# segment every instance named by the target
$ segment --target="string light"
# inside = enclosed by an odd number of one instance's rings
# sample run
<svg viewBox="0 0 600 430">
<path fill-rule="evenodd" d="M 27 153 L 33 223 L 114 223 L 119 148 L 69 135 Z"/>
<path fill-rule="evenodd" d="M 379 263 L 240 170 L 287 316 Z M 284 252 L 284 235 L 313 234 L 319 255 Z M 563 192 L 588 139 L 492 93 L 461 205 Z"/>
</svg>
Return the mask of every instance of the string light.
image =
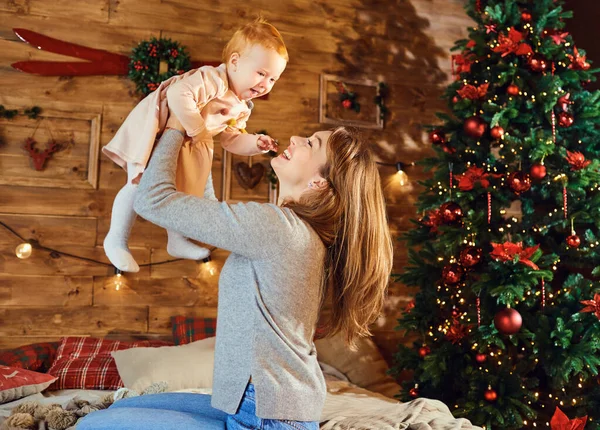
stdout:
<svg viewBox="0 0 600 430">
<path fill-rule="evenodd" d="M 107 263 L 102 261 L 76 255 L 41 245 L 37 240 L 33 239 L 26 240 L 18 233 L 4 222 L 0 221 L 0 225 L 19 239 L 22 243 L 17 246 L 15 250 L 15 253 L 18 258 L 23 259 L 29 258 L 33 254 L 33 249 L 37 249 L 49 252 L 52 257 L 64 256 L 69 257 L 108 267 L 114 267 L 111 263 Z M 185 260 L 181 258 L 174 259 L 144 264 L 140 264 L 139 267 L 144 267 L 160 265 Z M 218 248 L 212 246 L 209 251 L 212 252 Z M 210 256 L 201 261 L 206 262 L 210 261 Z M 209 261 L 203 261 L 207 259 Z"/>
<path fill-rule="evenodd" d="M 395 163 L 390 163 L 376 162 L 376 164 L 383 166 L 388 166 L 397 168 L 397 172 L 396 176 L 398 180 L 400 186 L 404 186 L 408 184 L 409 180 L 408 176 L 405 171 L 407 164 L 401 162 L 399 161 Z M 413 162 L 408 164 L 409 166 L 413 166 L 416 164 Z"/>
</svg>

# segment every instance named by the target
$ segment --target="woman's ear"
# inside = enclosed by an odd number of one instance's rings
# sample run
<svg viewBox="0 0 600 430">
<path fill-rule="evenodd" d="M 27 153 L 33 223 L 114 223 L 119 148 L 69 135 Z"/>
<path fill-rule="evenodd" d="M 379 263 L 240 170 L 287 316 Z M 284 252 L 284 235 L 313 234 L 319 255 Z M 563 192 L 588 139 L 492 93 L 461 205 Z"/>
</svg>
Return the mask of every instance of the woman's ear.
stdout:
<svg viewBox="0 0 600 430">
<path fill-rule="evenodd" d="M 314 179 L 309 182 L 309 188 L 314 189 L 323 189 L 327 187 L 329 182 L 325 179 L 320 177 Z"/>
</svg>

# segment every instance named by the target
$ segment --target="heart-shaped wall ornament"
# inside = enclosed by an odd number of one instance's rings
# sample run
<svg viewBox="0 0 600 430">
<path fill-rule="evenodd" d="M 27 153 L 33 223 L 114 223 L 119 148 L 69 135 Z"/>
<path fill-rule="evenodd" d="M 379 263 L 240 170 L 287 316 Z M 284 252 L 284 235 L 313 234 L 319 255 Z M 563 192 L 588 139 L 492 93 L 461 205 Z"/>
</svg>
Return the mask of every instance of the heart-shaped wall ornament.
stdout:
<svg viewBox="0 0 600 430">
<path fill-rule="evenodd" d="M 235 164 L 234 169 L 235 174 L 239 183 L 245 190 L 252 189 L 258 184 L 264 175 L 265 171 L 263 164 L 257 163 L 251 166 L 245 162 L 239 162 Z"/>
</svg>

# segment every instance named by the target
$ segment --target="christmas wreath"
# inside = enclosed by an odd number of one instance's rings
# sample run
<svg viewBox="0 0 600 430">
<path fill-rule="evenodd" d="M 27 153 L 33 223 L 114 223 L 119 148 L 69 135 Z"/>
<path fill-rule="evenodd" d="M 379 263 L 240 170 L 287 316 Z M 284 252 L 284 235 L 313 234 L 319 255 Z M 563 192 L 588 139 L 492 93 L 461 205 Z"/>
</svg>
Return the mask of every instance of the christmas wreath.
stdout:
<svg viewBox="0 0 600 430">
<path fill-rule="evenodd" d="M 175 75 L 183 73 L 191 68 L 191 61 L 183 46 L 169 39 L 160 38 L 160 39 L 153 38 L 148 41 L 143 41 L 139 43 L 137 47 L 133 49 L 130 58 L 128 76 L 136 85 L 136 90 L 145 95 L 157 89 L 161 82 Z"/>
</svg>

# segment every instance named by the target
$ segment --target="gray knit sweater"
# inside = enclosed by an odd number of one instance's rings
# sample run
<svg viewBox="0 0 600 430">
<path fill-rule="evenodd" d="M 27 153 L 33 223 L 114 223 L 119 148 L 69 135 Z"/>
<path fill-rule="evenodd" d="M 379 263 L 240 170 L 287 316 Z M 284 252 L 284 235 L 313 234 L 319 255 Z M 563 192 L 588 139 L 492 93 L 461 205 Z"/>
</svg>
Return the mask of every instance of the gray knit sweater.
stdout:
<svg viewBox="0 0 600 430">
<path fill-rule="evenodd" d="M 291 210 L 271 204 L 247 203 L 229 204 L 206 197 L 214 196 L 211 178 L 207 185 L 208 193 L 202 198 L 177 192 L 174 184 L 177 159 L 183 138 L 176 130 L 167 130 L 158 143 L 140 183 L 134 207 L 137 213 L 154 224 L 177 231 L 185 236 L 232 252 L 222 270 L 219 281 L 217 329 L 212 406 L 231 414 L 236 413 L 250 376 L 256 391 L 256 415 L 261 418 L 306 421 L 319 421 L 324 403 L 326 388 L 324 378 L 318 364 L 313 339 L 319 312 L 325 247 L 316 233 Z"/>
</svg>

